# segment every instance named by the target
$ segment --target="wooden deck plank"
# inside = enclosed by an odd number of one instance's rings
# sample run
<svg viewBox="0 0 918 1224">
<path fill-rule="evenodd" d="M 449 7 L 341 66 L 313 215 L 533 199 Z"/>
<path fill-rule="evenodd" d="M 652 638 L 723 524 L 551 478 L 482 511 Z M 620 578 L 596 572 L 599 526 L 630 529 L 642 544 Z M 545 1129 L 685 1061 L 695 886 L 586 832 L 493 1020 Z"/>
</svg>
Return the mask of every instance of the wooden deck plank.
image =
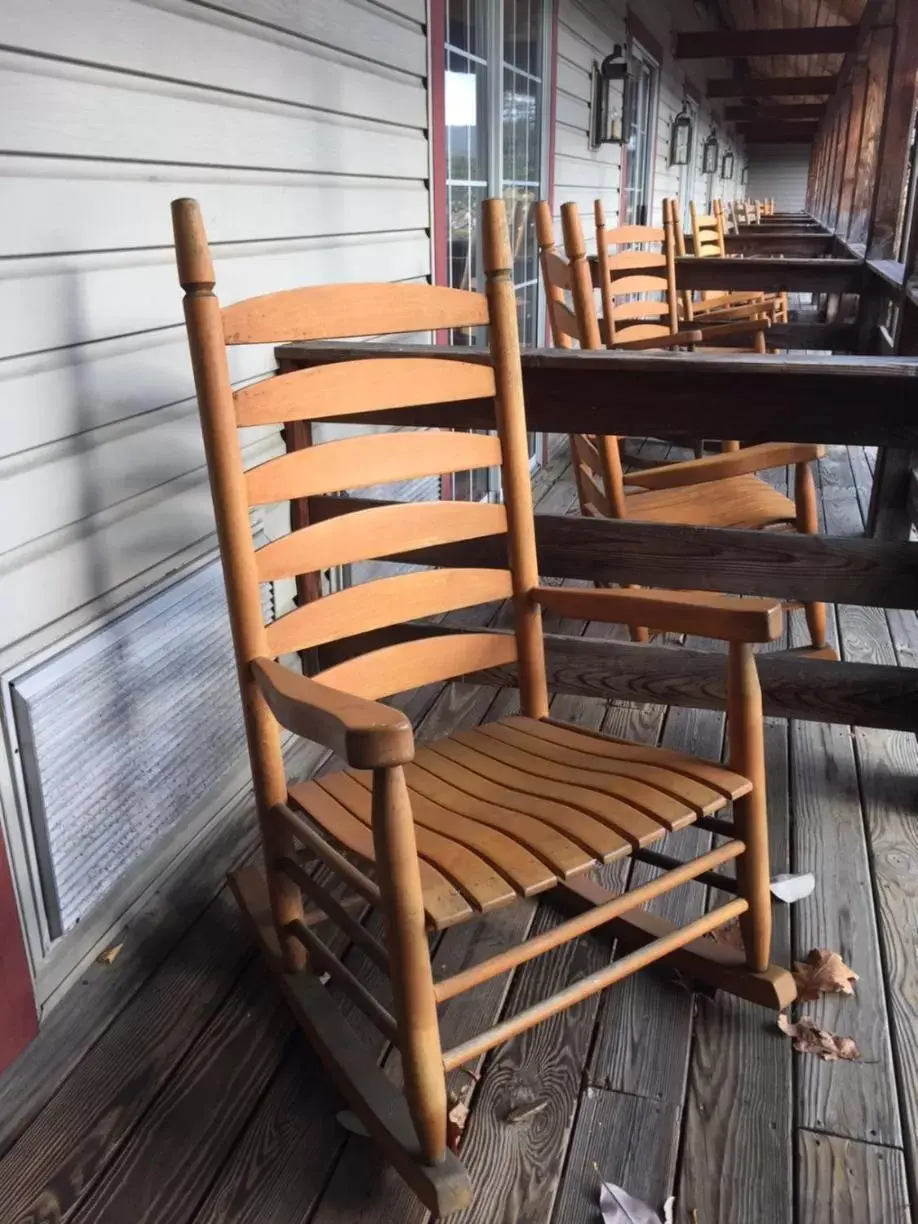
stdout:
<svg viewBox="0 0 918 1224">
<path fill-rule="evenodd" d="M 203 1187 L 207 1186 L 234 1145 L 256 1103 L 281 1064 L 295 1022 L 272 982 L 267 967 L 258 960 L 254 961 L 189 1054 L 159 1094 L 150 1111 L 72 1217 L 73 1224 L 121 1224 L 130 1219 L 149 1224 L 183 1224 L 192 1219 Z"/>
<path fill-rule="evenodd" d="M 562 1183 L 553 1218 L 555 1224 L 597 1224 L 600 1179 L 619 1186 L 659 1211 L 671 1188 L 677 1159 L 681 1109 L 677 1105 L 622 1093 L 587 1087 L 582 1097 Z"/>
<path fill-rule="evenodd" d="M 705 1224 L 768 1224 L 793 1218 L 793 1163 L 791 1074 L 793 1053 L 789 1042 L 779 1033 L 772 1014 L 721 992 L 712 1001 L 699 996 L 685 1112 L 680 1181 L 675 1195 L 684 1212 L 694 1207 Z M 771 872 L 789 870 L 788 728 L 783 721 L 767 720 L 765 733 Z M 775 904 L 772 961 L 790 965 L 790 908 Z M 722 905 L 723 895 L 714 891 L 708 901 Z"/>
<path fill-rule="evenodd" d="M 305 1224 L 325 1188 L 329 1172 L 346 1138 L 335 1117 L 344 1106 L 316 1057 L 297 1033 L 278 1073 L 242 1132 L 239 1141 L 192 1219 L 199 1224 Z"/>
<path fill-rule="evenodd" d="M 0 1155 L 4 1154 L 58 1090 L 83 1057 L 113 1024 L 168 957 L 175 955 L 190 927 L 207 909 L 224 884 L 226 871 L 243 860 L 256 844 L 257 829 L 250 789 L 247 785 L 229 797 L 226 809 L 184 858 L 173 873 L 145 896 L 112 934 L 111 943 L 121 943 L 121 953 L 110 966 L 94 962 L 81 973 L 79 981 L 43 1020 L 38 1037 L 0 1078 Z M 292 742 L 285 755 L 290 768 L 300 772 L 313 768 L 327 753 L 314 745 Z"/>
<path fill-rule="evenodd" d="M 134 1129 L 228 997 L 252 953 L 234 902 L 225 889 L 121 1014 L 84 1057 L 0 1165 L 0 1221 L 35 1218 L 63 1220 L 69 1217 L 130 1137 Z"/>
<path fill-rule="evenodd" d="M 794 911 L 794 955 L 800 959 L 816 946 L 834 950 L 861 975 L 855 996 L 825 995 L 806 1009 L 821 1027 L 854 1037 L 865 1061 L 858 1063 L 827 1063 L 815 1058 L 801 1058 L 797 1063 L 795 1091 L 799 1124 L 804 1128 L 897 1147 L 902 1140 L 893 1070 L 871 878 L 851 733 L 846 727 L 797 721 L 791 724 L 791 786 L 794 808 L 792 859 L 796 871 L 814 871 L 817 891 Z M 838 646 L 834 609 L 828 619 L 830 641 Z M 799 636 L 793 644 L 805 644 Z"/>
<path fill-rule="evenodd" d="M 799 1177 L 797 1199 L 797 1219 L 800 1224 L 905 1224 L 911 1219 L 902 1153 L 897 1150 L 802 1130 L 798 1142 Z"/>
</svg>

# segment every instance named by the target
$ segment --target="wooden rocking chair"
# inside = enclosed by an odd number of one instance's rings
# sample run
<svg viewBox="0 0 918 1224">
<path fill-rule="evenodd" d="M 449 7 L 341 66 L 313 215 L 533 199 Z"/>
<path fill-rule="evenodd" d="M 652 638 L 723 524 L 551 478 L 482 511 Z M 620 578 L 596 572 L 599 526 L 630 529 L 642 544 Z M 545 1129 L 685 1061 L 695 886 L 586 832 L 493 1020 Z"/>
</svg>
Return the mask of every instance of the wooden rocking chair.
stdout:
<svg viewBox="0 0 918 1224">
<path fill-rule="evenodd" d="M 487 295 L 413 284 L 327 286 L 282 292 L 221 308 L 201 214 L 194 200 L 173 202 L 177 258 L 226 584 L 264 856 L 264 873 L 245 868 L 232 879 L 235 892 L 300 1024 L 371 1136 L 434 1215 L 449 1215 L 470 1199 L 469 1174 L 448 1146 L 445 1074 L 669 953 L 684 971 L 773 1008 L 795 997 L 792 977 L 769 963 L 771 919 L 761 697 L 752 646 L 780 633 L 782 610 L 774 600 L 540 587 L 538 577 L 512 270 L 503 203 L 487 200 L 482 211 Z M 542 607 L 573 616 L 704 632 L 728 640 L 729 766 L 615 739 L 549 719 L 541 625 Z M 639 949 L 451 1048 L 441 1048 L 437 1005 L 614 919 Z M 452 328 L 490 326 L 491 364 L 427 357 L 361 360 L 290 372 L 232 392 L 225 346 Z M 378 482 L 498 464 L 502 467 L 506 505 L 435 503 L 378 506 L 300 529 L 255 551 L 249 520 L 251 507 Z M 243 470 L 238 428 L 468 398 L 494 399 L 496 435 L 407 430 L 336 440 Z M 455 542 L 485 534 L 506 535 L 508 568 L 427 570 L 378 580 L 317 599 L 265 627 L 258 583 L 437 542 Z M 407 717 L 378 698 L 513 660 L 519 665 L 521 715 L 418 748 Z M 549 888 L 568 894 L 581 909 L 574 918 L 440 981 L 433 976 L 427 934 Z M 309 678 L 276 662 L 279 655 L 417 617 L 504 597 L 514 601 L 515 630 L 408 641 L 350 658 Z M 330 918 L 390 977 L 394 1007 L 390 1014 L 312 930 Z M 640 907 L 692 879 L 730 893 L 728 903 L 687 924 L 673 925 Z M 281 749 L 281 726 L 343 756 L 349 768 L 306 783 L 287 783 Z M 405 1092 L 396 1089 L 338 1012 L 333 987 L 345 993 L 400 1051 Z M 591 868 L 629 854 L 664 869 L 662 874 L 631 892 L 610 894 L 585 878 Z M 725 836 L 719 847 L 685 864 L 648 849 L 670 831 L 694 822 Z M 383 911 L 386 944 L 371 936 L 312 868 L 317 861 L 333 879 Z M 745 952 L 701 937 L 739 916 Z M 715 869 L 734 860 L 735 881 Z M 715 816 L 733 801 L 732 822 Z M 305 911 L 303 891 L 319 909 Z"/>
<path fill-rule="evenodd" d="M 796 443 L 766 443 L 740 449 L 738 440 L 725 440 L 722 454 L 624 473 L 617 437 L 606 435 L 571 435 L 572 462 L 582 515 L 728 528 L 793 530 L 818 534 L 816 495 L 810 463 L 825 454 L 821 445 Z M 537 224 L 549 317 L 562 346 L 569 348 L 574 341 L 587 350 L 602 348 L 601 326 L 596 311 L 594 291 L 577 204 L 567 203 L 560 206 L 566 259 L 555 251 L 550 211 L 546 202 L 537 205 Z M 643 268 L 640 276 L 628 275 L 628 264 L 610 269 L 611 258 L 603 259 L 602 250 L 609 245 L 598 226 L 599 275 L 609 277 L 608 293 L 600 281 L 605 315 L 614 321 L 604 331 L 614 339 L 635 334 L 629 328 L 615 332 L 622 319 L 614 300 L 616 283 L 623 293 L 632 288 L 669 286 L 657 306 L 669 323 L 665 326 L 642 323 L 641 328 L 659 327 L 663 341 L 673 335 L 674 283 L 669 262 L 659 255 L 637 251 L 619 256 Z M 804 605 L 812 645 L 801 652 L 833 659 L 837 656 L 826 639 L 826 611 L 823 603 Z M 744 319 L 707 325 L 687 335 L 702 340 L 729 334 L 760 334 L 768 320 Z M 795 465 L 795 501 L 791 500 L 754 473 L 789 464 Z M 647 628 L 638 624 L 630 627 L 633 640 L 647 641 Z M 643 348 L 654 342 L 643 329 L 636 342 Z M 571 295 L 573 311 L 565 303 L 565 292 Z M 655 270 L 662 265 L 667 271 L 663 278 Z M 625 311 L 641 309 L 627 302 Z"/>
<path fill-rule="evenodd" d="M 700 299 L 694 303 L 694 317 L 738 317 L 744 310 L 756 309 L 772 323 L 787 323 L 789 316 L 787 292 L 774 293 L 734 291 L 702 290 Z M 722 201 L 714 200 L 713 214 L 700 215 L 693 200 L 689 204 L 692 230 L 694 256 L 700 258 L 727 257 Z M 673 225 L 678 255 L 686 256 L 685 243 L 681 227 Z M 675 201 L 669 201 L 670 216 L 674 216 Z"/>
</svg>

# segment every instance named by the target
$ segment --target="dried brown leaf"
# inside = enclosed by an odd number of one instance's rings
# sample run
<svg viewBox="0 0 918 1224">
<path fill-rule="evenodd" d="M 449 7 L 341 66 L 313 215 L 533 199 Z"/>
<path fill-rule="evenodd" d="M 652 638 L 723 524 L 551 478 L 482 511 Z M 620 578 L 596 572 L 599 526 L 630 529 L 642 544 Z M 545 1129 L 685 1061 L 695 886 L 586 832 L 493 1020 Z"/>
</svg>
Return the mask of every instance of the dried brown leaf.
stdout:
<svg viewBox="0 0 918 1224">
<path fill-rule="evenodd" d="M 101 953 L 97 958 L 98 963 L 106 965 L 111 965 L 118 956 L 124 945 L 120 943 L 110 947 Z"/>
<path fill-rule="evenodd" d="M 710 932 L 712 940 L 737 948 L 743 949 L 743 941 L 739 918 L 732 918 L 721 927 Z"/>
<path fill-rule="evenodd" d="M 850 995 L 854 993 L 852 982 L 858 981 L 858 975 L 846 966 L 839 954 L 828 949 L 812 949 L 803 962 L 794 962 L 793 974 L 798 990 L 798 1002 L 814 1000 L 824 993 L 841 993 Z"/>
<path fill-rule="evenodd" d="M 777 1019 L 778 1027 L 793 1040 L 794 1049 L 798 1052 L 814 1054 L 825 1061 L 860 1061 L 860 1055 L 854 1040 L 849 1037 L 843 1037 L 818 1027 L 809 1017 L 802 1017 L 795 1023 L 790 1020 L 786 1012 L 780 1012 Z"/>
<path fill-rule="evenodd" d="M 448 1092 L 447 1101 L 448 1108 L 447 1119 L 447 1145 L 452 1153 L 457 1153 L 468 1119 L 470 1111 L 468 1103 L 468 1099 L 471 1094 L 471 1085 L 468 1090 L 461 1093 Z"/>
</svg>

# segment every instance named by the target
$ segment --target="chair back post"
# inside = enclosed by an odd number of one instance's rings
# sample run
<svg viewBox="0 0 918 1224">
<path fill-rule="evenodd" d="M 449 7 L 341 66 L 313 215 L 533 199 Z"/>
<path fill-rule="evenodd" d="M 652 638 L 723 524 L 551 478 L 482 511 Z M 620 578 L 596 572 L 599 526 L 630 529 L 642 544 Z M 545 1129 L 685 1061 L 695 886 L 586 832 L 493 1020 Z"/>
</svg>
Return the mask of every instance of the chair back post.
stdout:
<svg viewBox="0 0 918 1224">
<path fill-rule="evenodd" d="M 664 225 L 670 238 L 676 256 L 684 257 L 686 253 L 684 235 L 681 220 L 678 215 L 677 202 L 674 198 L 670 198 L 664 202 Z M 691 290 L 684 289 L 678 292 L 681 298 L 683 321 L 689 325 L 694 319 Z"/>
<path fill-rule="evenodd" d="M 288 972 L 305 964 L 305 952 L 300 942 L 285 933 L 288 924 L 303 918 L 302 896 L 297 885 L 274 866 L 282 857 L 294 854 L 293 838 L 273 815 L 272 808 L 287 801 L 287 785 L 277 723 L 255 684 L 250 668 L 253 659 L 270 655 L 259 597 L 259 586 L 219 301 L 214 293 L 215 274 L 199 206 L 193 199 L 178 199 L 171 204 L 179 281 L 185 292 L 184 310 L 225 582 L 257 811 L 265 850 L 266 868 L 273 916 Z"/>
<path fill-rule="evenodd" d="M 554 305 L 564 305 L 564 292 L 552 276 L 547 256 L 557 254 L 555 246 L 553 221 L 549 201 L 541 200 L 534 204 L 536 232 L 542 276 L 547 302 L 547 311 L 552 341 L 556 347 L 572 348 L 572 340 L 558 325 L 554 309 Z"/>
<path fill-rule="evenodd" d="M 512 261 L 503 200 L 485 200 L 482 210 L 483 251 L 491 331 L 491 347 L 496 388 L 496 413 L 502 448 L 502 476 L 508 523 L 508 550 L 514 597 L 521 709 L 528 717 L 543 718 L 549 714 L 541 613 L 531 594 L 539 582 L 519 341 L 516 303 L 512 275 Z"/>
<path fill-rule="evenodd" d="M 602 318 L 599 330 L 601 341 L 611 348 L 614 338 L 614 325 L 613 316 L 614 298 L 611 291 L 611 271 L 609 263 L 607 231 L 603 202 L 597 198 L 594 202 L 594 219 L 597 247 L 597 266 L 602 308 Z M 582 230 L 577 212 L 576 217 L 576 228 L 579 232 L 579 246 L 584 249 Z M 562 224 L 565 237 L 565 248 L 569 259 L 573 258 L 568 250 L 567 233 L 562 212 Z M 577 236 L 572 222 L 572 245 L 577 246 Z M 591 282 L 591 302 L 594 301 Z M 571 211 L 575 211 L 575 206 L 571 205 Z"/>
<path fill-rule="evenodd" d="M 679 332 L 678 301 L 675 260 L 674 209 L 667 207 L 668 202 L 671 206 L 674 201 L 664 201 L 663 208 L 664 236 L 663 246 L 667 287 L 666 292 L 670 331 L 674 336 Z"/>
<path fill-rule="evenodd" d="M 582 226 L 577 205 L 571 201 L 561 205 L 561 217 L 564 248 L 570 267 L 572 297 L 582 348 L 593 350 L 602 348 L 604 340 L 608 344 L 609 336 L 602 336 L 596 313 L 593 280 L 586 254 L 586 249 Z M 599 272 L 601 278 L 603 266 L 607 267 L 603 254 L 599 253 Z M 606 249 L 600 246 L 600 253 Z"/>
<path fill-rule="evenodd" d="M 690 201 L 689 205 L 694 254 L 695 256 L 699 256 L 701 251 L 702 239 L 699 225 L 697 208 L 694 201 Z"/>
</svg>

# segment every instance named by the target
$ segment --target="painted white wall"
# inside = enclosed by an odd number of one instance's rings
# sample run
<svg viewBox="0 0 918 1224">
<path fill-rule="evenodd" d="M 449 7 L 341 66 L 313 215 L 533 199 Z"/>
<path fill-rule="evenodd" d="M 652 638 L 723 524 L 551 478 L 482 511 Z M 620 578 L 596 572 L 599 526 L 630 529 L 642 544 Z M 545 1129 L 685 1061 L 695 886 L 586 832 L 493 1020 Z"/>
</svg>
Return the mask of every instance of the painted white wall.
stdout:
<svg viewBox="0 0 918 1224">
<path fill-rule="evenodd" d="M 781 211 L 799 211 L 805 208 L 807 180 L 809 169 L 811 146 L 807 144 L 752 145 L 749 166 L 749 197 L 756 199 L 774 199 L 776 208 Z"/>
<path fill-rule="evenodd" d="M 591 92 L 590 67 L 610 53 L 615 43 L 626 43 L 627 0 L 560 0 L 558 42 L 558 83 L 554 202 L 556 214 L 562 202 L 577 201 L 589 246 L 592 241 L 594 199 L 602 197 L 608 218 L 617 218 L 620 204 L 621 145 L 611 144 L 592 151 L 589 146 Z M 701 174 L 701 144 L 715 120 L 723 149 L 730 143 L 736 150 L 736 173 L 733 181 L 714 176 L 713 195 L 729 200 L 741 191 L 738 177 L 742 156 L 740 145 L 726 135 L 721 106 L 714 110 L 704 97 L 704 85 L 708 76 L 729 75 L 724 63 L 717 61 L 674 61 L 671 52 L 673 31 L 704 28 L 695 6 L 687 0 L 637 0 L 634 9 L 665 50 L 660 68 L 653 172 L 651 224 L 662 223 L 662 201 L 669 196 L 679 198 L 684 175 L 692 176 L 685 195 L 705 204 L 709 188 L 708 177 Z M 669 166 L 670 129 L 673 117 L 681 110 L 686 80 L 703 95 L 695 130 L 693 165 L 687 168 Z"/>
<path fill-rule="evenodd" d="M 425 0 L 222 0 L 221 11 L 191 0 L 8 0 L 0 9 L 0 106 L 4 129 L 0 195 L 0 493 L 0 642 L 7 646 L 48 628 L 78 609 L 118 601 L 122 585 L 156 571 L 210 536 L 212 521 L 171 245 L 169 201 L 177 195 L 198 197 L 214 248 L 218 293 L 226 300 L 308 282 L 420 278 L 430 272 Z M 242 382 L 272 368 L 271 352 L 258 348 L 234 353 L 233 377 Z M 252 461 L 279 446 L 278 433 L 265 430 L 249 439 Z"/>
</svg>

